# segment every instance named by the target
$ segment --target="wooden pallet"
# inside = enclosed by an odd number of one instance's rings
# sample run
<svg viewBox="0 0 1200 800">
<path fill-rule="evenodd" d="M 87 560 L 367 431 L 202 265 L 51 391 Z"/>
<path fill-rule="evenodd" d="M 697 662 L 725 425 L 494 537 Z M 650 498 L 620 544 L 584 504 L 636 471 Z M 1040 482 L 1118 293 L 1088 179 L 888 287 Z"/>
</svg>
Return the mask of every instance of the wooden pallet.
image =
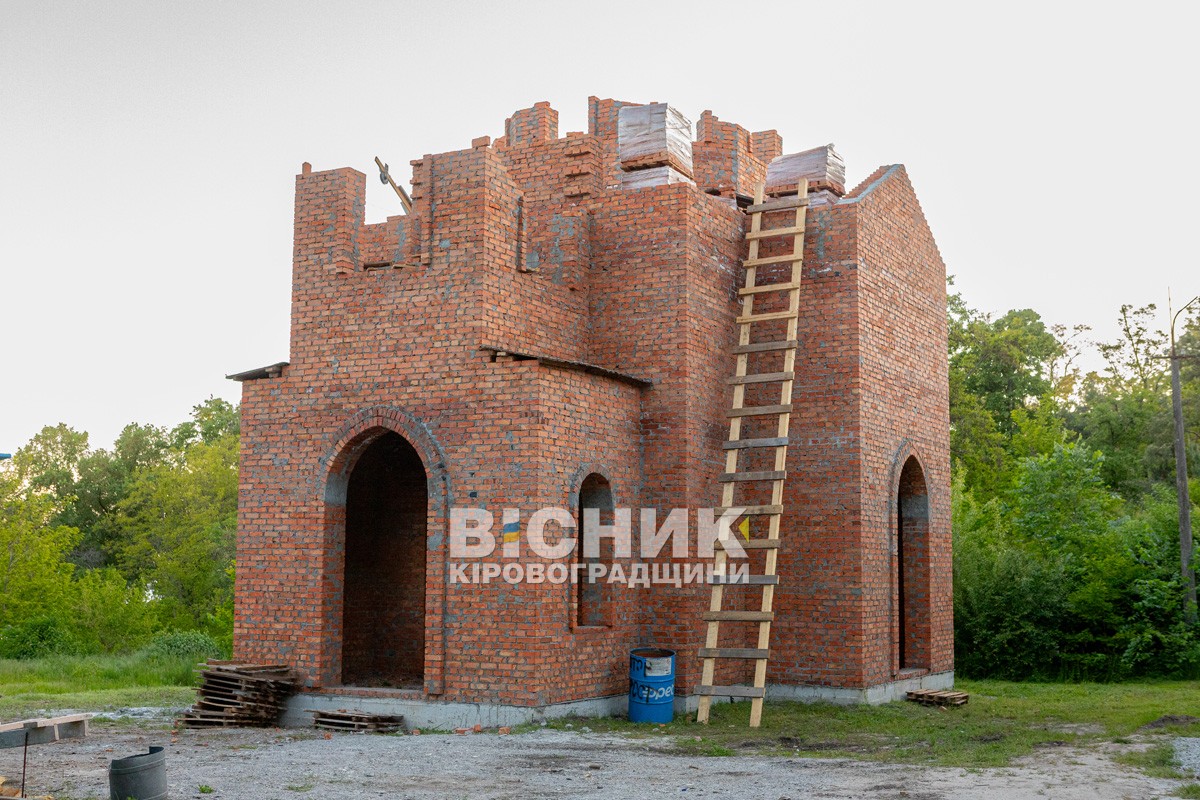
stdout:
<svg viewBox="0 0 1200 800">
<path fill-rule="evenodd" d="M 288 697 L 295 692 L 297 681 L 286 665 L 268 665 L 221 661 L 211 661 L 197 666 L 201 680 L 197 700 L 192 709 L 180 716 L 176 722 L 183 727 L 203 728 L 218 727 L 268 727 L 276 724 Z"/>
<path fill-rule="evenodd" d="M 714 577 L 709 611 L 703 617 L 708 624 L 705 646 L 698 652 L 703 661 L 697 722 L 708 722 L 712 696 L 751 698 L 750 727 L 758 727 L 761 722 L 768 658 L 781 522 L 798 328 L 799 294 L 803 266 L 808 184 L 801 178 L 796 195 L 765 200 L 763 185 L 757 185 L 753 204 L 746 208 L 751 223 L 745 237 L 748 244 L 744 285 L 738 292 L 743 299 L 742 312 L 737 318 L 738 336 L 734 376 L 728 380 L 733 392 L 725 454 L 720 514 L 728 508 L 743 507 L 743 517 L 766 518 L 767 536 L 738 541 L 744 548 L 764 550 L 764 575 L 750 575 L 747 583 L 762 592 L 759 611 L 723 610 L 727 551 L 721 540 L 714 555 Z M 713 685 L 717 659 L 754 660 L 753 686 Z M 757 622 L 757 638 L 753 647 L 720 647 L 720 622 Z M 745 406 L 747 385 L 779 384 L 778 404 Z M 742 453 L 756 449 L 773 450 L 772 470 L 747 470 L 738 468 Z M 775 417 L 774 437 L 743 438 L 743 420 Z M 739 488 L 751 489 L 764 483 L 770 484 L 770 504 L 751 505 L 736 503 Z M 777 237 L 790 237 L 791 252 L 760 258 L 760 242 Z M 776 214 L 792 212 L 795 217 L 782 227 L 763 228 L 763 214 Z M 777 307 L 780 292 L 786 299 L 785 309 L 755 313 L 755 299 L 772 300 Z M 760 266 L 788 272 L 784 279 L 758 284 Z M 769 371 L 749 373 L 751 356 L 759 363 L 780 355 L 780 363 Z"/>
<path fill-rule="evenodd" d="M 353 732 L 392 733 L 404 730 L 404 718 L 400 715 L 383 715 L 349 711 L 342 709 L 335 711 L 309 709 L 314 716 L 314 727 L 326 730 Z"/>
<path fill-rule="evenodd" d="M 966 705 L 969 700 L 969 694 L 964 692 L 944 690 L 913 690 L 906 693 L 906 700 L 920 703 L 924 705 L 951 706 L 957 706 Z"/>
</svg>

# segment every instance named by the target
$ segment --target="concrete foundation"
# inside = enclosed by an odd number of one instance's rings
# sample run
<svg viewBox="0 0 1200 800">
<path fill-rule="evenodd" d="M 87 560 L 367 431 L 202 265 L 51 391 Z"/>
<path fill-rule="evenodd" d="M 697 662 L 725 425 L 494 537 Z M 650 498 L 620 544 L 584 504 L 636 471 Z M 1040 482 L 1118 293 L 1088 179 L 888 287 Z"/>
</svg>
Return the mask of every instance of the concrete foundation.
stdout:
<svg viewBox="0 0 1200 800">
<path fill-rule="evenodd" d="M 309 727 L 313 723 L 310 711 L 347 709 L 389 715 L 402 714 L 409 728 L 447 730 L 480 724 L 487 728 L 516 725 L 566 717 L 592 717 L 623 716 L 628 712 L 626 694 L 534 707 L 528 707 L 482 703 L 441 702 L 413 697 L 408 693 L 375 693 L 363 696 L 323 692 L 297 694 L 288 701 L 282 720 L 284 727 Z M 768 701 L 827 702 L 841 705 L 868 704 L 876 705 L 903 699 L 908 691 L 920 689 L 942 690 L 954 688 L 954 672 L 948 671 L 901 680 L 863 689 L 853 689 L 818 686 L 772 685 L 768 687 Z M 676 695 L 673 711 L 678 715 L 694 713 L 698 705 L 698 695 Z"/>
</svg>

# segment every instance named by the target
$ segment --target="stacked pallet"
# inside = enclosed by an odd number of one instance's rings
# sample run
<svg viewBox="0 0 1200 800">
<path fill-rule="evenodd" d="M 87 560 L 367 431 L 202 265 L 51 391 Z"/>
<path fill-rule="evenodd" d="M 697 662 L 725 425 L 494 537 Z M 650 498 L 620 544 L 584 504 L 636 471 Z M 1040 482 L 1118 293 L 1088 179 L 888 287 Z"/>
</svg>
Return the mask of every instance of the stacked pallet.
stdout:
<svg viewBox="0 0 1200 800">
<path fill-rule="evenodd" d="M 769 163 L 766 180 L 766 193 L 774 195 L 795 191 L 801 180 L 807 181 L 810 198 L 810 207 L 834 202 L 845 193 L 845 165 L 841 157 L 835 150 L 833 144 L 796 153 L 778 156 Z"/>
<path fill-rule="evenodd" d="M 925 705 L 952 706 L 959 706 L 967 704 L 969 699 L 969 693 L 945 690 L 914 690 L 906 692 L 906 699 Z"/>
<path fill-rule="evenodd" d="M 618 112 L 618 151 L 621 171 L 621 188 L 628 190 L 677 183 L 692 183 L 693 169 L 692 124 L 682 113 L 665 103 L 641 106 L 622 106 Z"/>
<path fill-rule="evenodd" d="M 309 710 L 314 716 L 314 727 L 325 730 L 351 732 L 392 733 L 401 732 L 404 728 L 404 718 L 400 715 L 384 715 L 355 712 L 340 709 L 336 711 L 324 710 Z"/>
<path fill-rule="evenodd" d="M 198 689 L 198 699 L 192 709 L 181 716 L 177 722 L 184 727 L 269 727 L 277 724 L 287 698 L 296 691 L 297 682 L 287 665 L 262 665 L 232 662 L 211 661 L 200 666 L 201 684 Z"/>
</svg>

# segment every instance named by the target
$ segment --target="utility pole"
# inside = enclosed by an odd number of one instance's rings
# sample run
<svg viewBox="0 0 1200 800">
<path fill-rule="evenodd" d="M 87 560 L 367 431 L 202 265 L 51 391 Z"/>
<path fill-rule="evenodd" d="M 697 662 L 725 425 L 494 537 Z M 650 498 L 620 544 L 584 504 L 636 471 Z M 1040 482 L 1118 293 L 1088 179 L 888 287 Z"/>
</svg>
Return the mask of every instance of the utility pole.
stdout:
<svg viewBox="0 0 1200 800">
<path fill-rule="evenodd" d="M 1180 356 L 1176 351 L 1175 324 L 1177 317 L 1200 298 L 1198 295 L 1182 307 L 1171 319 L 1170 337 L 1171 349 L 1170 353 L 1174 426 L 1174 447 L 1176 463 L 1176 475 L 1182 575 L 1186 591 L 1185 620 L 1192 625 L 1197 621 L 1197 594 L 1195 573 L 1191 564 L 1193 548 L 1187 468 L 1187 459 L 1182 406 L 1180 361 L 1190 356 Z"/>
</svg>

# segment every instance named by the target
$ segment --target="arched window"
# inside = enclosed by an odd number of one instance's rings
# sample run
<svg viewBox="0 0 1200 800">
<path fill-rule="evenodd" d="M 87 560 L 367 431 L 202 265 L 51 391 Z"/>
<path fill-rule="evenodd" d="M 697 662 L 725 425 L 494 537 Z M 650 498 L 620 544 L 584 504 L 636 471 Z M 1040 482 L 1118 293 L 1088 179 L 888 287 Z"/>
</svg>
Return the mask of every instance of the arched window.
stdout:
<svg viewBox="0 0 1200 800">
<path fill-rule="evenodd" d="M 895 578 L 894 610 L 895 644 L 898 670 L 927 669 L 930 664 L 931 617 L 930 611 L 929 524 L 929 500 L 923 469 L 915 456 L 910 456 L 903 465 L 898 488 L 893 574 Z"/>
<path fill-rule="evenodd" d="M 588 509 L 596 509 L 595 519 L 602 525 L 613 525 L 614 505 L 611 487 L 607 479 L 596 473 L 591 473 L 582 482 L 579 492 L 579 506 L 575 513 L 578 535 L 575 557 L 577 564 L 586 565 L 589 570 L 579 570 L 579 581 L 576 585 L 575 626 L 611 626 L 610 590 L 604 575 L 594 579 L 589 571 L 591 565 L 611 566 L 613 547 L 611 538 L 600 538 L 597 552 L 589 553 L 585 551 L 585 523 L 592 517 L 587 513 Z"/>
</svg>

